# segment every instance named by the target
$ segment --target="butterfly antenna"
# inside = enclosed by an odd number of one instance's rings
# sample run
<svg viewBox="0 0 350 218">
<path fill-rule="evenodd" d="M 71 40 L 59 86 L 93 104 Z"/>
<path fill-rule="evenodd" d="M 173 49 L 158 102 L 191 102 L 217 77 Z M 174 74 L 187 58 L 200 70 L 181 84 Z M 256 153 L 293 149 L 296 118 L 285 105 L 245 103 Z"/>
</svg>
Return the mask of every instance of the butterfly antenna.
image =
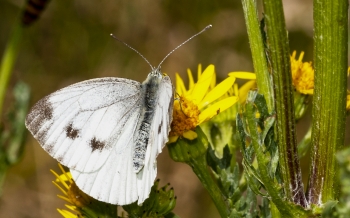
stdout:
<svg viewBox="0 0 350 218">
<path fill-rule="evenodd" d="M 172 53 L 183 45 L 186 44 L 186 43 L 194 38 L 207 30 L 213 26 L 211 24 L 207 26 L 202 30 L 189 38 L 185 41 L 179 45 L 165 56 L 164 58 L 160 63 L 156 69 L 160 69 L 159 68 L 161 65 Z"/>
<path fill-rule="evenodd" d="M 122 43 L 126 46 L 134 51 L 138 54 L 148 63 L 151 68 L 151 70 L 155 70 L 154 69 L 148 60 L 138 51 L 126 43 L 115 36 L 116 35 L 110 34 L 110 36 L 114 38 L 116 40 Z"/>
</svg>

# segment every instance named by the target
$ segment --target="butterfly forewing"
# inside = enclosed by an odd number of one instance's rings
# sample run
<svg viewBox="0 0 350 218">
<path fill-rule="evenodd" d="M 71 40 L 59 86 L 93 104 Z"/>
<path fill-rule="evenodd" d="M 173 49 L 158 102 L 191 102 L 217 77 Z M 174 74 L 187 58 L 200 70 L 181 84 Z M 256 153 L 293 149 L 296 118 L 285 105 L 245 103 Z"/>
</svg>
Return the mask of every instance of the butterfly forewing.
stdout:
<svg viewBox="0 0 350 218">
<path fill-rule="evenodd" d="M 123 129 L 133 112 L 138 111 L 140 106 L 140 83 L 131 80 L 118 78 L 102 78 L 89 80 L 72 85 L 57 91 L 44 98 L 34 105 L 26 119 L 26 126 L 47 152 L 65 166 L 83 172 L 92 172 L 98 170 L 105 162 L 113 149 L 114 142 L 118 140 L 119 134 Z"/>
<path fill-rule="evenodd" d="M 157 95 L 155 96 L 156 100 L 154 107 L 154 115 L 151 121 L 151 127 L 148 138 L 148 143 L 146 147 L 146 152 L 143 166 L 139 172 L 135 172 L 133 156 L 135 151 L 135 142 L 137 141 L 139 124 L 144 121 L 141 114 L 144 108 L 142 108 L 138 111 L 133 112 L 120 135 L 119 140 L 115 141 L 115 152 L 111 153 L 106 162 L 97 172 L 85 173 L 77 171 L 71 171 L 73 178 L 79 187 L 88 194 L 101 201 L 121 205 L 129 204 L 138 200 L 139 204 L 143 203 L 148 196 L 153 185 L 157 172 L 156 158 L 161 151 L 168 139 L 168 134 L 170 130 L 170 125 L 172 117 L 173 95 L 173 88 L 169 77 L 165 76 L 161 80 L 159 85 L 156 90 Z"/>
</svg>

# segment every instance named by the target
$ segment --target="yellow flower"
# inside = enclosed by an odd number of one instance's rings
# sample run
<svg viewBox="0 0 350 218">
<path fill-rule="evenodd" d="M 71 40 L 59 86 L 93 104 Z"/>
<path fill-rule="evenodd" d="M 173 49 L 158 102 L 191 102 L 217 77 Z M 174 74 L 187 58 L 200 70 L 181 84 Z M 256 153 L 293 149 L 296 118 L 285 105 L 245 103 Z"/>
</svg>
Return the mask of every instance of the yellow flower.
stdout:
<svg viewBox="0 0 350 218">
<path fill-rule="evenodd" d="M 197 134 L 193 131 L 195 127 L 224 111 L 233 105 L 239 100 L 238 96 L 232 96 L 224 95 L 232 88 L 237 77 L 250 78 L 255 76 L 255 74 L 243 72 L 241 74 L 234 76 L 230 76 L 220 83 L 221 84 L 216 85 L 216 77 L 214 65 L 210 65 L 202 72 L 200 64 L 198 70 L 198 79 L 197 83 L 194 83 L 192 72 L 188 69 L 189 87 L 187 90 L 182 79 L 177 73 L 176 76 L 176 92 L 179 97 L 174 101 L 173 116 L 173 121 L 171 125 L 171 130 L 169 139 L 169 143 L 175 142 L 180 136 L 192 140 L 196 138 Z"/>
<path fill-rule="evenodd" d="M 314 90 L 314 70 L 312 66 L 312 62 L 302 62 L 303 57 L 305 52 L 301 52 L 301 53 L 298 60 L 294 59 L 296 58 L 296 51 L 294 51 L 290 59 L 291 59 L 291 67 L 293 84 L 297 91 L 303 94 L 307 94 L 312 95 Z"/>
<path fill-rule="evenodd" d="M 68 218 L 74 218 L 81 217 L 81 214 L 79 208 L 81 208 L 87 205 L 91 202 L 91 197 L 82 192 L 76 185 L 71 176 L 70 172 L 66 172 L 60 164 L 59 165 L 59 166 L 63 174 L 59 175 L 54 171 L 50 170 L 56 177 L 56 180 L 52 182 L 58 189 L 62 191 L 63 195 L 58 195 L 58 197 L 64 200 L 69 203 L 69 204 L 64 205 L 72 211 L 70 211 L 62 209 L 57 209 L 58 211 L 63 217 Z"/>
</svg>

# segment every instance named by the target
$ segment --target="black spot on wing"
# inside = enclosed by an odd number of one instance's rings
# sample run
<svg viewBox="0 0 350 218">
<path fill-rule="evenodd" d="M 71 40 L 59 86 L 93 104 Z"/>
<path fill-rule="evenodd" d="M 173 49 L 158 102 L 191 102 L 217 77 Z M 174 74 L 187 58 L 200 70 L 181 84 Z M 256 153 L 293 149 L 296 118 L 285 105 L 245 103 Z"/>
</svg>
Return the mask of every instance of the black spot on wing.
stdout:
<svg viewBox="0 0 350 218">
<path fill-rule="evenodd" d="M 158 134 L 162 133 L 161 132 L 162 127 L 163 123 L 163 119 L 159 125 L 158 130 Z"/>
<path fill-rule="evenodd" d="M 138 162 L 133 162 L 133 168 L 137 170 L 135 171 L 140 171 L 143 167 L 145 165 L 142 165 Z"/>
<path fill-rule="evenodd" d="M 53 150 L 54 146 L 52 145 L 45 145 L 47 146 L 43 146 L 44 150 L 50 154 L 54 151 Z"/>
<path fill-rule="evenodd" d="M 92 151 L 99 150 L 100 150 L 100 151 L 104 148 L 105 144 L 104 142 L 97 140 L 94 136 L 93 140 L 92 138 L 90 142 L 90 146 L 92 150 Z"/>
<path fill-rule="evenodd" d="M 72 123 L 69 124 L 69 125 L 65 127 L 66 135 L 68 138 L 73 139 L 73 140 L 79 136 L 79 131 L 78 129 L 74 129 L 72 125 Z"/>
<path fill-rule="evenodd" d="M 60 161 L 60 164 L 63 160 L 64 159 L 63 156 L 58 156 L 60 157 L 56 158 L 59 163 Z"/>
<path fill-rule="evenodd" d="M 49 121 L 52 119 L 53 115 L 53 108 L 50 102 L 49 101 L 49 97 L 47 96 L 39 101 L 33 106 L 28 115 L 26 118 L 26 122 L 25 122 L 27 127 L 33 134 L 34 135 L 38 132 L 44 123 Z"/>
</svg>

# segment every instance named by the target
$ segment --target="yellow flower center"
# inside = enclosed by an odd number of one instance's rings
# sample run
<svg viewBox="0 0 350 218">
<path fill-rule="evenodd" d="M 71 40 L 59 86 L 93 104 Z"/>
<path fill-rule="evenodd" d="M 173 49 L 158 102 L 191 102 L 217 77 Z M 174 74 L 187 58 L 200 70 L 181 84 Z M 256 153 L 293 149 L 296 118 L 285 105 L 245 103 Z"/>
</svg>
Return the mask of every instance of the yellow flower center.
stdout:
<svg viewBox="0 0 350 218">
<path fill-rule="evenodd" d="M 311 62 L 302 62 L 304 52 L 301 53 L 298 60 L 295 59 L 296 54 L 295 50 L 291 57 L 291 68 L 292 74 L 293 84 L 297 91 L 304 94 L 313 94 L 314 84 L 314 70 Z"/>
<path fill-rule="evenodd" d="M 170 136 L 179 136 L 183 135 L 183 133 L 193 129 L 198 125 L 200 112 L 197 105 L 183 96 L 180 96 L 180 99 L 174 101 L 173 114 L 173 120 L 171 125 L 171 129 Z"/>
<path fill-rule="evenodd" d="M 89 200 L 90 197 L 88 196 L 80 190 L 74 182 L 70 184 L 67 194 L 68 197 L 72 203 L 74 205 L 80 208 L 85 206 L 89 204 L 90 203 Z"/>
</svg>

